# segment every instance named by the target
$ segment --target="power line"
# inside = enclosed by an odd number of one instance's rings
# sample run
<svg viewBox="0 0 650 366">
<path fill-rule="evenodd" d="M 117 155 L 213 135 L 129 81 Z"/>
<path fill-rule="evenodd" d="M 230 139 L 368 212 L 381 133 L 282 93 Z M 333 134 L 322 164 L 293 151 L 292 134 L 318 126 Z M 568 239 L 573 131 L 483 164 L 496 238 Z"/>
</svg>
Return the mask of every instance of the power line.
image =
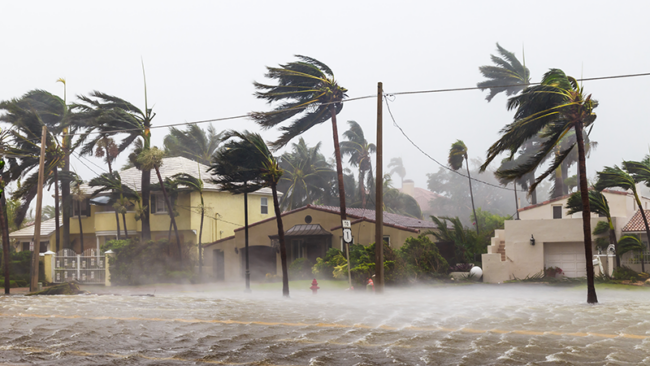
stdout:
<svg viewBox="0 0 650 366">
<path fill-rule="evenodd" d="M 437 164 L 443 168 L 448 170 L 465 178 L 484 184 L 497 188 L 510 191 L 511 189 L 504 186 L 497 185 L 477 179 L 478 178 L 469 177 L 459 172 L 454 170 L 447 166 L 441 163 L 426 152 L 415 143 L 404 131 L 397 123 L 391 110 L 389 105 L 388 98 L 384 98 L 386 103 L 387 109 L 395 127 L 397 127 L 407 140 L 418 150 L 424 155 Z M 528 193 L 527 191 L 518 190 L 519 192 L 523 192 Z"/>
</svg>

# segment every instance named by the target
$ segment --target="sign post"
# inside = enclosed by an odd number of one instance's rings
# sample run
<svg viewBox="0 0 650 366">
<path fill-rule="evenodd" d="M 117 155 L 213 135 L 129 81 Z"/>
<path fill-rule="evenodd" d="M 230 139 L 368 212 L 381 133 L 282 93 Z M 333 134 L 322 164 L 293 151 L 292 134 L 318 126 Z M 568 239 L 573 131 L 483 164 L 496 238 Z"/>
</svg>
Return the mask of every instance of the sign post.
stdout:
<svg viewBox="0 0 650 366">
<path fill-rule="evenodd" d="M 353 240 L 352 236 L 351 225 L 350 220 L 342 220 L 343 236 L 343 241 L 345 246 L 346 252 L 347 264 L 349 284 L 349 289 L 353 289 L 351 278 L 351 267 L 350 263 L 351 261 L 349 251 L 349 247 Z"/>
</svg>

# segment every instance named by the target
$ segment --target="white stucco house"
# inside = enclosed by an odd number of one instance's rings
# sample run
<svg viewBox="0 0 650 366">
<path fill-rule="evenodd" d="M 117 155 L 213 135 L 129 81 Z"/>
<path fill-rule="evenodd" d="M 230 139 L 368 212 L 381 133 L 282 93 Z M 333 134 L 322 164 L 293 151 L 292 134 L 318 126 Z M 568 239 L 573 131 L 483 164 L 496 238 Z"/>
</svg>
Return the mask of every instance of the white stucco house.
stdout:
<svg viewBox="0 0 650 366">
<path fill-rule="evenodd" d="M 585 252 L 583 234 L 582 213 L 568 215 L 566 205 L 569 195 L 567 195 L 519 209 L 519 220 L 507 220 L 503 230 L 497 230 L 486 253 L 482 255 L 484 282 L 495 283 L 532 276 L 550 267 L 560 267 L 567 277 L 586 277 Z M 632 194 L 627 192 L 614 190 L 606 190 L 602 192 L 607 198 L 617 237 L 627 234 L 638 234 L 647 246 L 648 241 L 640 212 Z M 641 264 L 634 260 L 632 253 L 628 253 L 622 257 L 622 263 L 640 272 Z M 650 198 L 642 197 L 642 207 L 650 218 Z M 591 220 L 592 231 L 598 221 L 607 220 L 592 213 Z M 592 242 L 593 255 L 599 254 Z"/>
</svg>

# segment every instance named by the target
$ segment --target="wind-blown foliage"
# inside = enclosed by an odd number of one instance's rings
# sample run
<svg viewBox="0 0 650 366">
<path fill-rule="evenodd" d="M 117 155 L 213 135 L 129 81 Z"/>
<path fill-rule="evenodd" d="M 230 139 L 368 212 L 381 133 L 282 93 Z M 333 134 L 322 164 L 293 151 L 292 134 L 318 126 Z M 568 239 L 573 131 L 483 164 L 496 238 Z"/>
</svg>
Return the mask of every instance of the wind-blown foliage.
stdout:
<svg viewBox="0 0 650 366">
<path fill-rule="evenodd" d="M 621 256 L 627 252 L 634 251 L 642 253 L 645 249 L 645 245 L 641 241 L 639 237 L 635 235 L 625 235 L 618 241 L 617 250 L 617 256 Z"/>
<path fill-rule="evenodd" d="M 469 164 L 467 152 L 467 148 L 462 140 L 458 140 L 454 143 L 453 143 L 450 149 L 448 160 L 449 165 L 452 170 L 456 171 L 462 168 L 463 161 L 465 161 L 467 169 L 467 173 L 469 184 L 469 188 L 473 214 L 473 221 L 476 226 L 477 235 L 480 235 L 480 231 L 479 226 L 477 220 L 473 194 L 472 187 L 471 177 L 469 168 Z"/>
<path fill-rule="evenodd" d="M 525 88 L 522 93 L 509 99 L 508 110 L 516 109 L 514 121 L 501 130 L 502 137 L 489 148 L 485 163 L 480 167 L 483 172 L 495 158 L 502 153 L 512 154 L 533 137 L 538 136 L 542 139 L 538 152 L 531 158 L 520 166 L 498 171 L 499 177 L 508 180 L 518 179 L 533 171 L 555 150 L 562 140 L 571 130 L 575 131 L 577 141 L 554 156 L 552 163 L 535 181 L 529 188 L 529 192 L 533 191 L 540 182 L 557 169 L 577 145 L 579 156 L 580 189 L 582 193 L 583 207 L 583 226 L 588 288 L 588 303 L 596 303 L 597 299 L 593 279 L 593 268 L 589 262 L 591 257 L 591 231 L 589 215 L 589 206 L 585 159 L 584 132 L 591 127 L 597 116 L 592 112 L 599 104 L 589 95 L 585 95 L 584 90 L 578 83 L 576 79 L 566 75 L 562 70 L 552 69 L 544 75 L 541 84 Z"/>
<path fill-rule="evenodd" d="M 340 143 L 342 157 L 349 156 L 348 164 L 358 168 L 359 172 L 358 178 L 359 190 L 362 208 L 366 208 L 366 197 L 367 193 L 364 184 L 367 172 L 372 177 L 372 166 L 370 154 L 376 153 L 376 147 L 374 143 L 369 143 L 365 138 L 363 130 L 359 124 L 355 121 L 348 121 L 349 129 L 342 134 L 347 140 Z"/>
<path fill-rule="evenodd" d="M 397 157 L 391 159 L 387 167 L 391 169 L 388 174 L 392 175 L 393 174 L 395 173 L 400 177 L 402 184 L 406 175 L 406 171 L 401 157 Z"/>
<path fill-rule="evenodd" d="M 216 151 L 223 140 L 223 132 L 217 133 L 213 125 L 209 125 L 206 131 L 195 124 L 187 126 L 186 130 L 180 130 L 171 126 L 168 134 L 164 139 L 164 149 L 166 157 L 172 157 L 181 156 L 208 166 L 212 156 Z"/>
<path fill-rule="evenodd" d="M 515 95 L 525 88 L 530 84 L 530 71 L 517 59 L 515 55 L 502 47 L 497 43 L 497 50 L 500 56 L 491 55 L 491 60 L 497 66 L 480 66 L 479 71 L 487 80 L 476 84 L 482 91 L 487 89 L 491 92 L 485 97 L 489 103 L 498 93 L 504 92 L 508 96 Z"/>
<path fill-rule="evenodd" d="M 206 209 L 203 193 L 204 184 L 203 180 L 200 176 L 200 168 L 198 169 L 199 176 L 198 178 L 186 173 L 179 173 L 172 176 L 172 178 L 178 186 L 183 186 L 189 189 L 190 192 L 195 192 L 199 193 L 200 201 L 200 205 L 197 209 L 201 216 L 198 241 L 199 257 L 199 274 L 202 275 L 203 261 L 203 253 L 202 240 L 203 226 Z"/>
</svg>

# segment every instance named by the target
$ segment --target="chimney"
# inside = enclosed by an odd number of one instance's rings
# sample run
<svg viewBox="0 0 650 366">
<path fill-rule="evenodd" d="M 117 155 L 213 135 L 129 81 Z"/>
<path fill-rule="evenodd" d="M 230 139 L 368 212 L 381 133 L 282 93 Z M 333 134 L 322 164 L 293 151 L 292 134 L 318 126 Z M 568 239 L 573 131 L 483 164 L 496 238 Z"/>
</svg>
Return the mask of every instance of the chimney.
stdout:
<svg viewBox="0 0 650 366">
<path fill-rule="evenodd" d="M 414 181 L 409 179 L 402 181 L 402 193 L 408 194 L 409 195 L 413 197 L 414 195 Z"/>
</svg>

